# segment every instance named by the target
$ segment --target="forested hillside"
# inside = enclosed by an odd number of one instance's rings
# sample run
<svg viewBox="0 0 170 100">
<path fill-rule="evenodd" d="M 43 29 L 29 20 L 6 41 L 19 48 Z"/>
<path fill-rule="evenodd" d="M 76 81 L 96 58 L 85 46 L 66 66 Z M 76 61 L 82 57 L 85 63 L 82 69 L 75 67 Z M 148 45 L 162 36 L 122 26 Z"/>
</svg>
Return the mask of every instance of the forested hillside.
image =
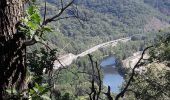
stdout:
<svg viewBox="0 0 170 100">
<path fill-rule="evenodd" d="M 167 15 L 170 15 L 170 0 L 144 0 L 144 2 L 150 5 L 161 12 Z"/>
<path fill-rule="evenodd" d="M 84 50 L 93 46 L 100 43 L 119 38 L 124 37 L 130 36 L 134 34 L 145 34 L 148 32 L 156 31 L 165 27 L 169 26 L 169 23 L 170 19 L 167 15 L 166 13 L 161 13 L 158 9 L 151 6 L 151 3 L 153 6 L 155 2 L 150 2 L 154 0 L 143 0 L 145 1 L 137 0 L 76 0 L 75 3 L 79 12 L 80 17 L 81 17 L 87 20 L 81 20 L 80 19 L 81 23 L 77 19 L 73 18 L 65 19 L 53 24 L 55 30 L 53 35 L 48 36 L 46 36 L 51 38 L 52 43 L 56 45 L 60 48 L 58 49 L 64 48 L 64 51 L 73 53 L 77 54 Z M 53 15 L 56 10 L 60 7 L 59 4 L 60 2 L 56 0 L 48 0 L 48 8 L 47 13 L 49 16 Z M 72 10 L 66 12 L 67 16 L 72 16 Z M 68 43 L 66 47 L 61 44 L 65 44 Z M 161 5 L 160 5 L 160 7 L 165 7 Z M 167 7 L 164 8 L 167 9 Z M 64 42 L 67 41 L 66 43 Z"/>
</svg>

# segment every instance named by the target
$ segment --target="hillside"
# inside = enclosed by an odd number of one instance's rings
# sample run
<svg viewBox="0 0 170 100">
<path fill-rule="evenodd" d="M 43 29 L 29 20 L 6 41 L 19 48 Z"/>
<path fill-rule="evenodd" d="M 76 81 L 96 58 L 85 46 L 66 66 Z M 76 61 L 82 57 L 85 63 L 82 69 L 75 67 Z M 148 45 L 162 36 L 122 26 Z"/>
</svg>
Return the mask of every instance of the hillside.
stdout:
<svg viewBox="0 0 170 100">
<path fill-rule="evenodd" d="M 82 24 L 83 22 L 83 27 L 79 22 L 79 21 L 73 18 L 61 20 L 59 22 L 53 23 L 54 33 L 47 36 L 52 42 L 52 43 L 56 45 L 60 51 L 61 52 L 66 51 L 67 53 L 70 52 L 76 54 L 77 54 L 97 44 L 118 38 L 130 36 L 134 34 L 145 34 L 148 32 L 156 31 L 160 29 L 165 28 L 169 26 L 169 22 L 170 20 L 166 13 L 162 13 L 160 9 L 154 8 L 156 6 L 152 6 L 153 0 L 143 0 L 145 1 L 137 0 L 75 0 L 75 3 L 78 7 L 79 12 L 82 17 L 86 17 L 87 21 L 81 21 Z M 48 15 L 51 16 L 55 14 L 55 11 L 57 11 L 59 6 L 59 1 L 53 0 L 48 0 Z M 64 14 L 70 16 L 71 12 L 69 10 Z M 164 8 L 167 8 L 165 6 L 161 5 L 159 6 Z M 65 48 L 62 51 L 61 48 Z M 164 1 L 166 0 L 161 0 Z"/>
<path fill-rule="evenodd" d="M 150 5 L 161 12 L 167 15 L 170 15 L 170 0 L 144 0 L 144 2 Z"/>
</svg>

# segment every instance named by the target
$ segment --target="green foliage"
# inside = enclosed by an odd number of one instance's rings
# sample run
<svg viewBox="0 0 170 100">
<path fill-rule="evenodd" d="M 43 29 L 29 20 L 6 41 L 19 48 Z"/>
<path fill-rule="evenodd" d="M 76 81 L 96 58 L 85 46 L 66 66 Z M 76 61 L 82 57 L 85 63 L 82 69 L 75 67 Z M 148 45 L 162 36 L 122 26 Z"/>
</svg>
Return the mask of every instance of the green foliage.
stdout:
<svg viewBox="0 0 170 100">
<path fill-rule="evenodd" d="M 47 84 L 43 84 L 41 87 L 39 84 L 35 83 L 35 86 L 31 89 L 29 91 L 30 99 L 35 100 L 52 100 L 48 97 L 47 93 L 49 90 L 49 88 L 46 88 L 49 86 Z"/>
<path fill-rule="evenodd" d="M 169 53 L 170 47 L 170 39 L 169 30 L 164 31 L 160 32 L 165 34 L 157 38 L 157 41 L 154 46 L 150 51 L 149 54 L 150 54 L 149 63 L 146 61 L 147 66 L 140 66 L 146 68 L 141 73 L 137 72 L 136 72 L 132 82 L 129 88 L 128 87 L 127 95 L 126 93 L 127 98 L 132 96 L 137 99 L 142 100 L 158 100 L 156 99 L 163 100 L 169 100 L 170 98 L 170 89 L 169 85 L 170 81 L 169 78 L 170 74 L 169 72 L 170 64 L 169 66 L 170 56 L 170 51 Z M 129 77 L 129 75 L 126 76 Z M 130 98 L 129 100 L 131 100 Z"/>
<path fill-rule="evenodd" d="M 168 100 L 170 98 L 170 94 L 168 93 L 170 93 L 169 89 L 170 87 L 168 86 L 169 82 L 169 78 L 168 80 L 167 75 L 169 76 L 169 72 L 164 68 L 160 70 L 158 69 L 160 68 L 157 68 L 162 66 L 157 66 L 153 64 L 146 69 L 148 70 L 144 73 L 140 74 L 136 73 L 136 75 L 133 80 L 133 81 L 130 86 L 129 89 L 128 94 L 127 92 L 127 97 L 129 97 L 133 95 L 134 95 L 134 98 L 141 100 L 157 100 L 155 99 L 164 100 Z M 131 100 L 130 98 L 129 100 Z"/>
<path fill-rule="evenodd" d="M 40 51 L 36 50 L 34 51 L 29 55 L 28 56 L 28 63 L 29 61 L 28 65 L 30 72 L 32 72 L 36 82 L 39 83 L 43 82 L 42 81 L 42 78 L 45 72 L 46 74 L 53 70 L 53 66 L 55 59 L 56 61 L 56 55 L 55 57 L 56 51 L 55 49 L 48 52 L 48 49 L 47 51 L 43 48 L 42 47 Z"/>
<path fill-rule="evenodd" d="M 41 21 L 43 21 L 40 13 L 40 8 L 35 4 L 35 0 L 31 1 L 33 2 L 30 2 L 30 6 L 28 7 L 26 11 L 26 15 L 23 19 L 22 22 L 24 25 L 25 26 L 21 26 L 19 27 L 21 31 L 22 31 L 30 38 L 31 36 L 31 38 L 36 35 L 36 36 L 41 37 L 42 37 L 43 33 L 48 32 L 52 32 L 52 29 L 50 27 L 42 25 L 43 22 Z"/>
<path fill-rule="evenodd" d="M 158 37 L 158 41 L 156 42 L 159 42 L 155 45 L 155 49 L 154 47 L 150 52 L 151 58 L 150 60 L 158 60 L 160 62 L 168 62 L 170 59 L 170 36 L 169 32 L 167 33 L 162 36 Z"/>
<path fill-rule="evenodd" d="M 41 18 L 41 17 L 37 6 L 35 5 L 31 5 L 31 7 L 30 5 L 26 11 L 27 16 L 23 19 L 23 21 L 27 28 L 25 30 L 24 28 L 22 29 L 28 33 L 25 33 L 29 36 L 31 36 L 35 34 L 35 30 L 36 32 L 39 28 L 40 30 Z"/>
</svg>

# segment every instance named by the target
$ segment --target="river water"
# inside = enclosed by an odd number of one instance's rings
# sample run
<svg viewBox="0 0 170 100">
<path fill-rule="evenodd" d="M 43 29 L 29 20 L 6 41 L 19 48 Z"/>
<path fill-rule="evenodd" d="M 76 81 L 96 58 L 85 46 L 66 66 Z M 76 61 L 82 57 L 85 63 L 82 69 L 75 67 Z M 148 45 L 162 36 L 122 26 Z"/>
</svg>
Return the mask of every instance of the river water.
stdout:
<svg viewBox="0 0 170 100">
<path fill-rule="evenodd" d="M 116 64 L 116 60 L 113 56 L 109 56 L 111 57 L 108 57 L 102 60 L 101 64 L 100 64 L 104 72 L 104 76 L 103 81 L 104 86 L 109 86 L 111 87 L 111 91 L 114 93 L 118 93 L 120 92 L 120 88 L 124 81 L 123 77 L 119 74 L 117 69 L 115 65 Z"/>
</svg>

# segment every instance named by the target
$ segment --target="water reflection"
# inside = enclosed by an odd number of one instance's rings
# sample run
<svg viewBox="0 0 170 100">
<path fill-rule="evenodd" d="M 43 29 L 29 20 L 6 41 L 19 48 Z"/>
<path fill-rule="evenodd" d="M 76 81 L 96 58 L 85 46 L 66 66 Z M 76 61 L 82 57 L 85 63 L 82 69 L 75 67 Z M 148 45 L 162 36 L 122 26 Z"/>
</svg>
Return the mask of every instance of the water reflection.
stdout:
<svg viewBox="0 0 170 100">
<path fill-rule="evenodd" d="M 116 59 L 113 57 L 108 57 L 104 59 L 101 63 L 102 64 L 100 64 L 104 72 L 104 76 L 103 83 L 105 86 L 109 86 L 111 87 L 111 91 L 115 93 L 118 93 L 120 89 L 120 87 L 122 84 L 124 80 L 122 76 L 118 73 L 117 67 L 115 66 L 116 62 Z"/>
</svg>

